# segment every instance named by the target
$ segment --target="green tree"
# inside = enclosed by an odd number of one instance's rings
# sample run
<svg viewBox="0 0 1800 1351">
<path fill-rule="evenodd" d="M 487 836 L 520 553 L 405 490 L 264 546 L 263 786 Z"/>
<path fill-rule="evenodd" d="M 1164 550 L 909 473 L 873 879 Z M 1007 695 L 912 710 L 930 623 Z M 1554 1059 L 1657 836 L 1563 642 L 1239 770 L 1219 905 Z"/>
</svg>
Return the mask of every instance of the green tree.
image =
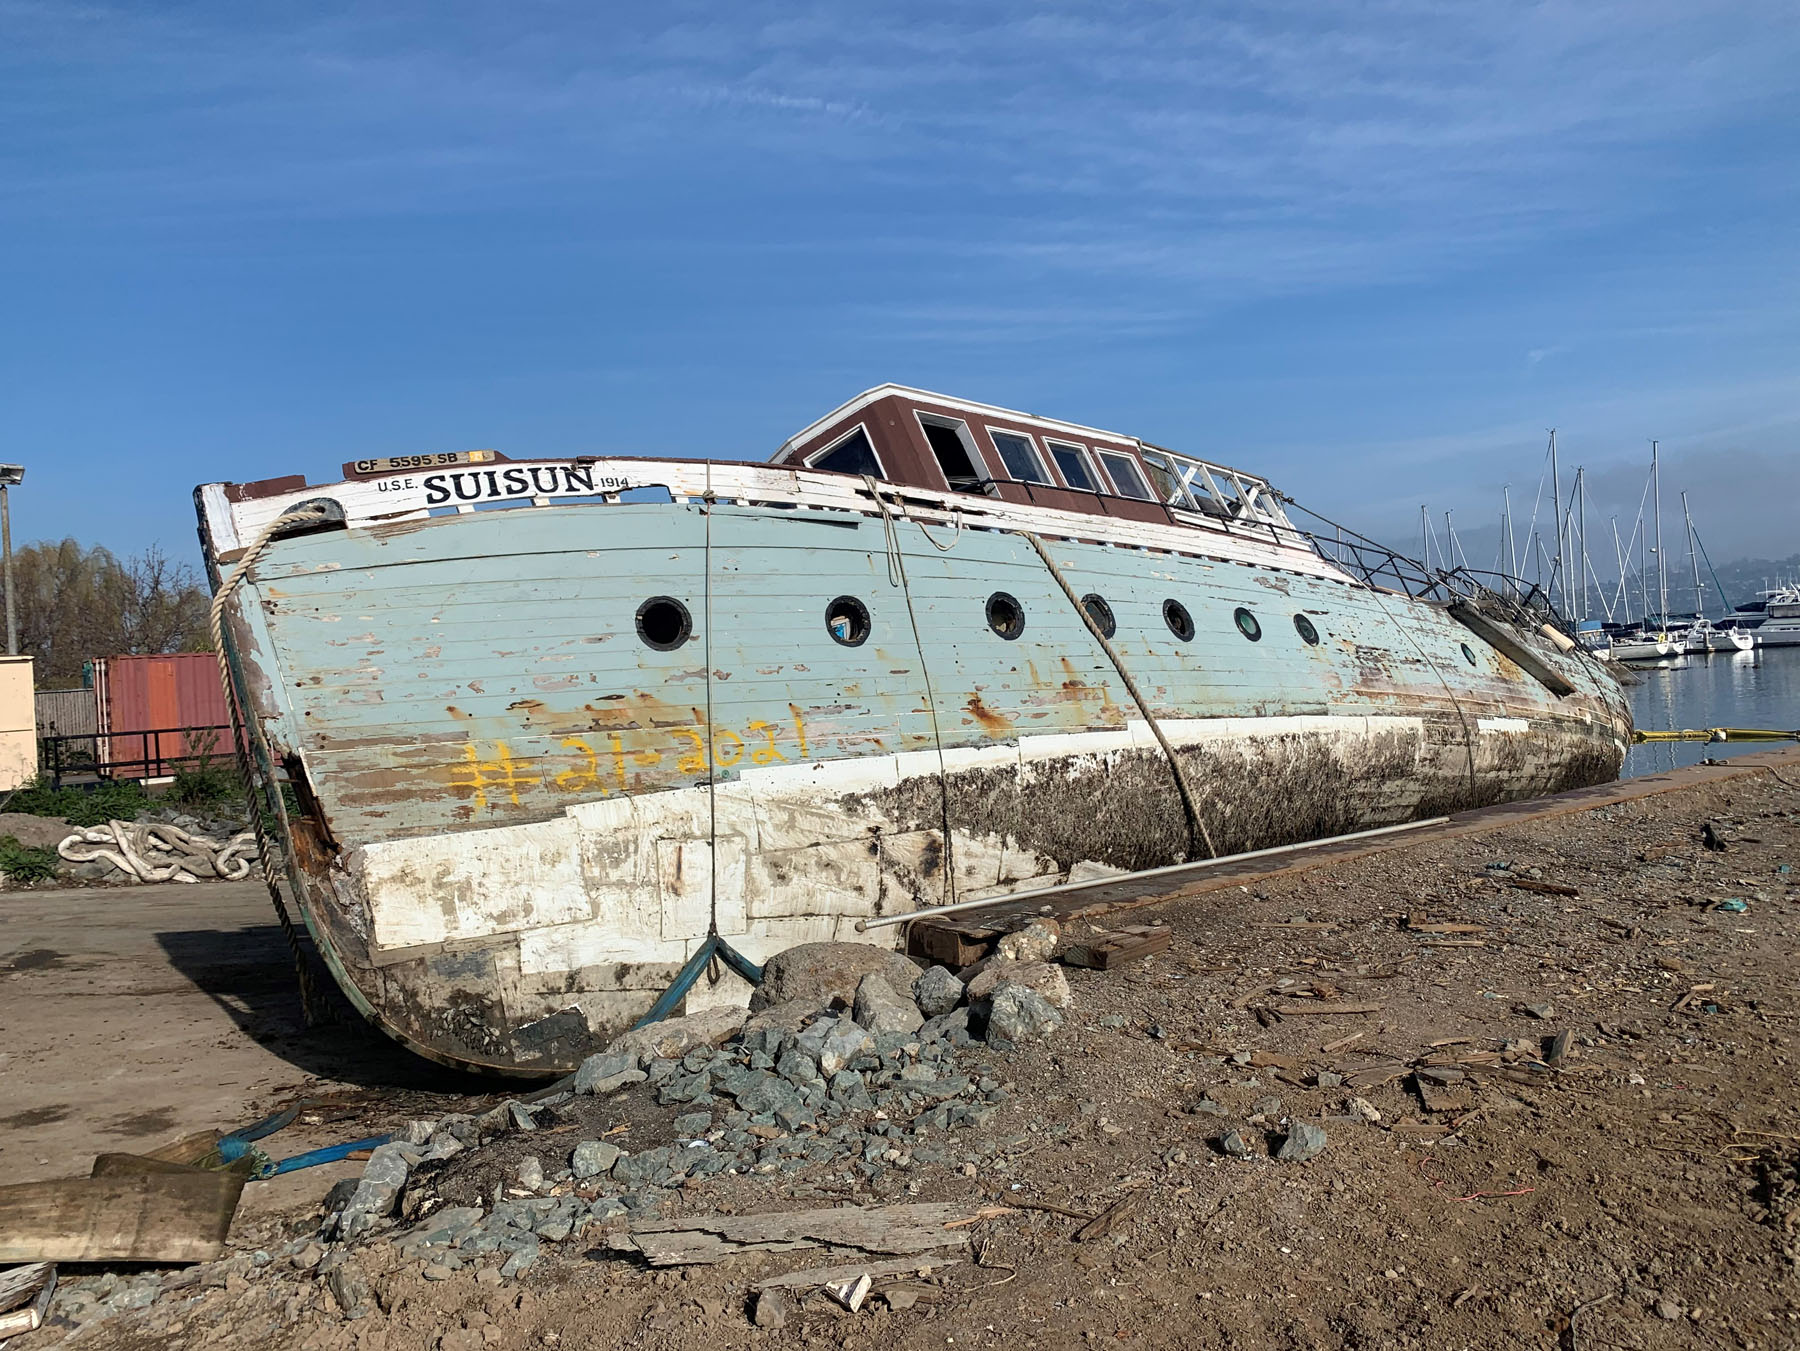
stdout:
<svg viewBox="0 0 1800 1351">
<path fill-rule="evenodd" d="M 172 560 L 154 547 L 123 561 L 100 545 L 86 548 L 72 538 L 57 543 L 39 542 L 16 552 L 14 562 L 21 653 L 34 657 L 36 684 L 45 689 L 79 684 L 84 662 L 95 657 L 209 650 L 208 596 L 193 568 Z"/>
</svg>

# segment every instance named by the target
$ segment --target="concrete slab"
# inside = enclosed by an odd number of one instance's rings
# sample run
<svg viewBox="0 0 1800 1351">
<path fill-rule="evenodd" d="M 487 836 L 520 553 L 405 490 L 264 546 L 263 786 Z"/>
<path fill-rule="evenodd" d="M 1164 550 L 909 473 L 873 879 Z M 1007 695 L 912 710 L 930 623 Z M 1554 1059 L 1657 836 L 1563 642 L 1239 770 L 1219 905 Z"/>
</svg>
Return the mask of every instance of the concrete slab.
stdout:
<svg viewBox="0 0 1800 1351">
<path fill-rule="evenodd" d="M 197 1129 L 237 1129 L 303 1092 L 323 1094 L 350 1089 L 465 1089 L 468 1081 L 425 1064 L 363 1026 L 305 1028 L 290 954 L 262 883 L 251 882 L 0 892 L 0 1177 L 12 1182 L 87 1174 L 96 1152 L 143 1150 Z M 338 1172 L 314 1170 L 256 1186 L 245 1193 L 247 1210 L 322 1190 Z M 341 1139 L 345 1127 L 321 1124 L 309 1130 L 297 1124 L 266 1143 L 280 1157 Z M 361 1165 L 338 1166 L 353 1176 Z"/>
</svg>

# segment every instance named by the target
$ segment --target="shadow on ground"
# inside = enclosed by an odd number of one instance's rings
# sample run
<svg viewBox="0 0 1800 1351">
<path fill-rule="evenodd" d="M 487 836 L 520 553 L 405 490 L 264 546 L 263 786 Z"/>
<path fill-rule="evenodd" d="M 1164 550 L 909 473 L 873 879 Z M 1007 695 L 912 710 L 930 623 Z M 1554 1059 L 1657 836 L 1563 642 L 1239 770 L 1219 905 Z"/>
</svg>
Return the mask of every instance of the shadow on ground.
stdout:
<svg viewBox="0 0 1800 1351">
<path fill-rule="evenodd" d="M 163 931 L 153 935 L 172 966 L 227 1013 L 244 1035 L 306 1073 L 365 1087 L 461 1095 L 507 1092 L 505 1082 L 452 1070 L 413 1054 L 369 1024 L 345 999 L 308 938 L 302 935 L 302 951 L 313 975 L 316 1007 L 314 1025 L 308 1026 L 293 958 L 280 926 L 272 924 L 234 928 Z"/>
</svg>

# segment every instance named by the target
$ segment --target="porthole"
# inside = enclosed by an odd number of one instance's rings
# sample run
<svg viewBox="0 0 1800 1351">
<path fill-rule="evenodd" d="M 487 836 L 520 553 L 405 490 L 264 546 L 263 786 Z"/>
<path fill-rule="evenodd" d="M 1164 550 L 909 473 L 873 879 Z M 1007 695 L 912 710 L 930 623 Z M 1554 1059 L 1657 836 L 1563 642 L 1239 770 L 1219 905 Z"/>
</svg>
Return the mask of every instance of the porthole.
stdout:
<svg viewBox="0 0 1800 1351">
<path fill-rule="evenodd" d="M 830 602 L 826 612 L 826 629 L 833 640 L 842 645 L 852 647 L 860 645 L 867 639 L 871 631 L 870 615 L 864 604 L 852 596 L 840 596 Z"/>
<path fill-rule="evenodd" d="M 989 598 L 986 605 L 987 622 L 995 633 L 1006 640 L 1015 640 L 1023 634 L 1025 627 L 1025 619 L 1022 607 L 1015 597 L 1005 592 L 995 592 Z"/>
<path fill-rule="evenodd" d="M 670 596 L 657 596 L 642 602 L 636 613 L 636 625 L 639 636 L 647 646 L 660 651 L 674 650 L 684 644 L 692 634 L 692 621 L 688 608 L 680 601 Z"/>
<path fill-rule="evenodd" d="M 1180 601 L 1170 598 L 1163 603 L 1163 617 L 1170 631 L 1179 639 L 1184 642 L 1192 640 L 1195 634 L 1195 627 L 1191 614 Z"/>
<path fill-rule="evenodd" d="M 1315 626 L 1305 614 L 1296 614 L 1293 620 L 1295 629 L 1304 642 L 1309 645 L 1317 645 L 1320 641 L 1320 636 Z"/>
<path fill-rule="evenodd" d="M 1472 667 L 1477 665 L 1476 655 L 1470 646 L 1466 643 L 1461 643 L 1460 648 L 1466 662 Z"/>
<path fill-rule="evenodd" d="M 1253 613 L 1246 608 L 1240 607 L 1234 611 L 1234 620 L 1237 628 L 1244 637 L 1253 642 L 1261 640 L 1262 632 L 1259 622 Z"/>
<path fill-rule="evenodd" d="M 1082 598 L 1082 606 L 1102 636 L 1110 640 L 1116 632 L 1116 617 L 1105 599 L 1096 593 L 1090 593 Z"/>
</svg>

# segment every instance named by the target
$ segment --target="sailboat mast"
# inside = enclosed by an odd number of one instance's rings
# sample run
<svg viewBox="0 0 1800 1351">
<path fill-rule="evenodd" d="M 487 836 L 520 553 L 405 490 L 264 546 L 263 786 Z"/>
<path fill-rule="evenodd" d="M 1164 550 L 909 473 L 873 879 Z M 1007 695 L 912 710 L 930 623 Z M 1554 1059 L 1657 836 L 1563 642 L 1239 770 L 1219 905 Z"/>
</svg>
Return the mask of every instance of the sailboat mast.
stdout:
<svg viewBox="0 0 1800 1351">
<path fill-rule="evenodd" d="M 1704 620 L 1704 608 L 1702 586 L 1698 569 L 1698 558 L 1695 543 L 1695 536 L 1688 504 L 1687 494 L 1685 490 L 1681 493 L 1684 518 L 1684 525 L 1689 549 L 1692 578 L 1696 601 L 1696 620 Z"/>
<path fill-rule="evenodd" d="M 1652 471 L 1655 520 L 1655 549 L 1658 567 L 1659 598 L 1658 629 L 1667 629 L 1667 583 L 1663 544 L 1660 498 L 1659 448 L 1657 441 L 1652 440 Z"/>
<path fill-rule="evenodd" d="M 1580 618 L 1585 619 L 1590 615 L 1589 596 L 1590 565 L 1588 555 L 1585 516 L 1584 466 L 1578 466 L 1574 492 L 1577 499 L 1579 515 L 1579 542 L 1581 562 L 1581 593 L 1579 605 Z"/>
<path fill-rule="evenodd" d="M 1553 585 L 1560 585 L 1562 603 L 1561 607 L 1564 613 L 1568 612 L 1568 588 L 1564 544 L 1565 538 L 1563 509 L 1560 494 L 1560 482 L 1555 427 L 1549 430 L 1549 452 L 1551 461 L 1553 509 L 1556 513 L 1556 545 L 1554 557 Z"/>
</svg>

